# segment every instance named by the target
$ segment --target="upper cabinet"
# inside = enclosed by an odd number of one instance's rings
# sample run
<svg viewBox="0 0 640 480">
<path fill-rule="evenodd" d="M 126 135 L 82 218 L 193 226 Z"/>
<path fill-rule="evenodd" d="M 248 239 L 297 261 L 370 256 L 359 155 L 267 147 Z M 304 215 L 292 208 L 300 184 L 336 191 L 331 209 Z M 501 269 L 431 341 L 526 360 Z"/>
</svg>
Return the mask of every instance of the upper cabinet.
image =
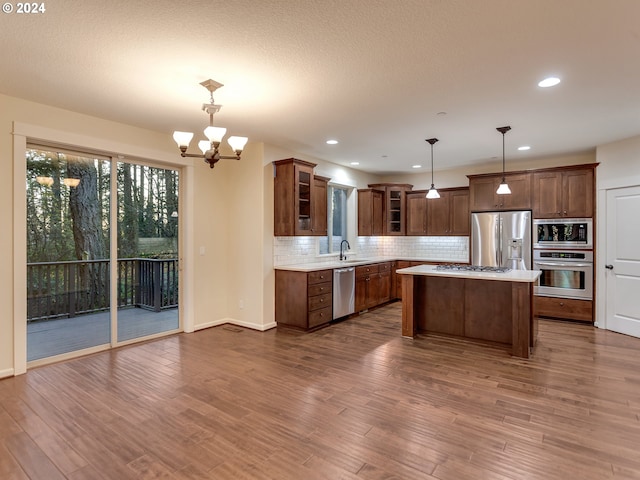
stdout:
<svg viewBox="0 0 640 480">
<path fill-rule="evenodd" d="M 276 169 L 276 174 L 274 182 L 274 236 L 286 236 L 327 235 L 326 207 L 327 203 L 327 183 L 329 179 L 314 176 L 314 170 L 315 164 L 297 159 L 291 158 L 273 162 Z"/>
<path fill-rule="evenodd" d="M 532 177 L 531 173 L 525 172 L 518 172 L 516 173 L 508 173 L 504 176 L 512 193 L 509 195 L 498 195 L 496 191 L 502 180 L 502 174 L 469 175 L 469 189 L 470 201 L 469 206 L 471 212 L 502 210 L 514 210 L 531 209 L 531 190 Z"/>
<path fill-rule="evenodd" d="M 378 236 L 384 234 L 384 191 L 370 188 L 358 190 L 358 236 Z"/>
<path fill-rule="evenodd" d="M 436 236 L 468 236 L 470 231 L 469 202 L 469 188 L 455 188 L 453 189 L 443 189 L 439 190 L 440 198 L 436 199 L 426 199 L 427 214 L 426 215 L 426 234 Z"/>
<path fill-rule="evenodd" d="M 417 190 L 406 193 L 406 235 L 411 236 L 420 236 L 427 235 L 427 207 L 426 190 Z"/>
<path fill-rule="evenodd" d="M 593 216 L 594 191 L 594 171 L 595 165 L 584 165 L 576 167 L 566 167 L 558 169 L 540 170 L 533 173 L 533 218 L 551 218 L 566 217 L 577 218 L 584 217 L 589 218 Z"/>
<path fill-rule="evenodd" d="M 383 215 L 384 235 L 405 235 L 406 203 L 405 192 L 411 191 L 414 186 L 407 184 L 382 183 L 378 184 L 368 184 L 369 188 L 384 191 L 384 204 Z"/>
<path fill-rule="evenodd" d="M 312 227 L 313 235 L 323 236 L 327 236 L 328 195 L 328 183 L 331 178 L 315 175 L 314 176 L 312 198 Z"/>
</svg>

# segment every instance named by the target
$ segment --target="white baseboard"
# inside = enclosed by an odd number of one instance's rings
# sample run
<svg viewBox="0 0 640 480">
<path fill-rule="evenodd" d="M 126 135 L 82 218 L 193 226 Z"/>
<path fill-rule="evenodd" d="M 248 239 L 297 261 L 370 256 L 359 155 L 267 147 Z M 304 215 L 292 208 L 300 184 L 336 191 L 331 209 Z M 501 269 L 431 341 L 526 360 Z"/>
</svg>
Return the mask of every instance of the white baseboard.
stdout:
<svg viewBox="0 0 640 480">
<path fill-rule="evenodd" d="M 14 376 L 14 370 L 13 368 L 9 368 L 11 369 L 0 370 L 0 378 L 2 378 Z"/>
<path fill-rule="evenodd" d="M 263 331 L 268 330 L 277 326 L 276 322 L 272 322 L 265 325 L 246 322 L 230 318 L 226 318 L 202 324 L 198 324 L 194 326 L 194 331 L 196 331 L 226 324 L 230 324 L 243 327 L 249 328 L 254 330 Z"/>
</svg>

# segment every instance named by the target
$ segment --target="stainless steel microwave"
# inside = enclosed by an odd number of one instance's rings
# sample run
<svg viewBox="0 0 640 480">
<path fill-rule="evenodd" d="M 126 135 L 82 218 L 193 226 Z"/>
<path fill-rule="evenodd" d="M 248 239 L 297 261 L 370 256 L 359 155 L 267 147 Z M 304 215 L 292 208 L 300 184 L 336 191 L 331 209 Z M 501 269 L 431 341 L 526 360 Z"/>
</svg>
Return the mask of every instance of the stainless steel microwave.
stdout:
<svg viewBox="0 0 640 480">
<path fill-rule="evenodd" d="M 560 219 L 534 219 L 534 227 L 533 231 L 534 241 L 534 248 L 568 248 L 593 249 L 593 223 L 591 218 L 562 218 Z"/>
</svg>

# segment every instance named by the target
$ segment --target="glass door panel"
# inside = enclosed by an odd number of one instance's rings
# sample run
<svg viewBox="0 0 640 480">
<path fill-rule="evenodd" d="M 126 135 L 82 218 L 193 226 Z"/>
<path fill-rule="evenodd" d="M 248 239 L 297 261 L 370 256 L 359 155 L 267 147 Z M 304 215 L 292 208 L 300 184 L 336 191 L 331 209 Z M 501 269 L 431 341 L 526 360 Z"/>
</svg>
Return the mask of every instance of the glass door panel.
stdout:
<svg viewBox="0 0 640 480">
<path fill-rule="evenodd" d="M 27 173 L 26 184 L 27 228 L 27 360 L 32 361 L 110 343 L 109 197 L 110 171 L 110 159 L 79 153 L 58 151 L 51 148 L 31 146 L 26 151 Z"/>
<path fill-rule="evenodd" d="M 117 250 L 118 264 L 117 268 L 118 294 L 117 341 L 121 342 L 179 329 L 178 304 L 178 202 L 179 171 L 170 169 L 163 169 L 119 161 L 117 167 L 118 223 Z"/>
</svg>

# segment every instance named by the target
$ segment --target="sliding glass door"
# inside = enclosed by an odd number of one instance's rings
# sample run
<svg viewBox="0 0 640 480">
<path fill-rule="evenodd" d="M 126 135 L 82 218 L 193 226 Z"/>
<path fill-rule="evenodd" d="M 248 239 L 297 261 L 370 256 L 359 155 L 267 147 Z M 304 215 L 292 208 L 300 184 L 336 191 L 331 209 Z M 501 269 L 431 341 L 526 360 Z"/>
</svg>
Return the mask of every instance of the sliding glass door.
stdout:
<svg viewBox="0 0 640 480">
<path fill-rule="evenodd" d="M 26 152 L 27 170 L 26 189 L 27 209 L 27 362 L 33 362 L 82 350 L 89 351 L 179 329 L 178 306 L 178 171 L 122 162 L 115 163 L 111 158 L 30 144 Z"/>
<path fill-rule="evenodd" d="M 44 148 L 33 147 L 27 150 L 27 327 L 27 360 L 31 361 L 110 343 L 110 261 L 109 226 L 110 204 L 109 199 L 110 159 Z"/>
<path fill-rule="evenodd" d="M 169 169 L 162 169 L 119 161 L 117 168 L 118 176 L 117 188 L 118 200 L 118 316 L 117 338 L 120 342 L 179 329 L 178 305 L 178 202 L 179 171 Z"/>
</svg>

